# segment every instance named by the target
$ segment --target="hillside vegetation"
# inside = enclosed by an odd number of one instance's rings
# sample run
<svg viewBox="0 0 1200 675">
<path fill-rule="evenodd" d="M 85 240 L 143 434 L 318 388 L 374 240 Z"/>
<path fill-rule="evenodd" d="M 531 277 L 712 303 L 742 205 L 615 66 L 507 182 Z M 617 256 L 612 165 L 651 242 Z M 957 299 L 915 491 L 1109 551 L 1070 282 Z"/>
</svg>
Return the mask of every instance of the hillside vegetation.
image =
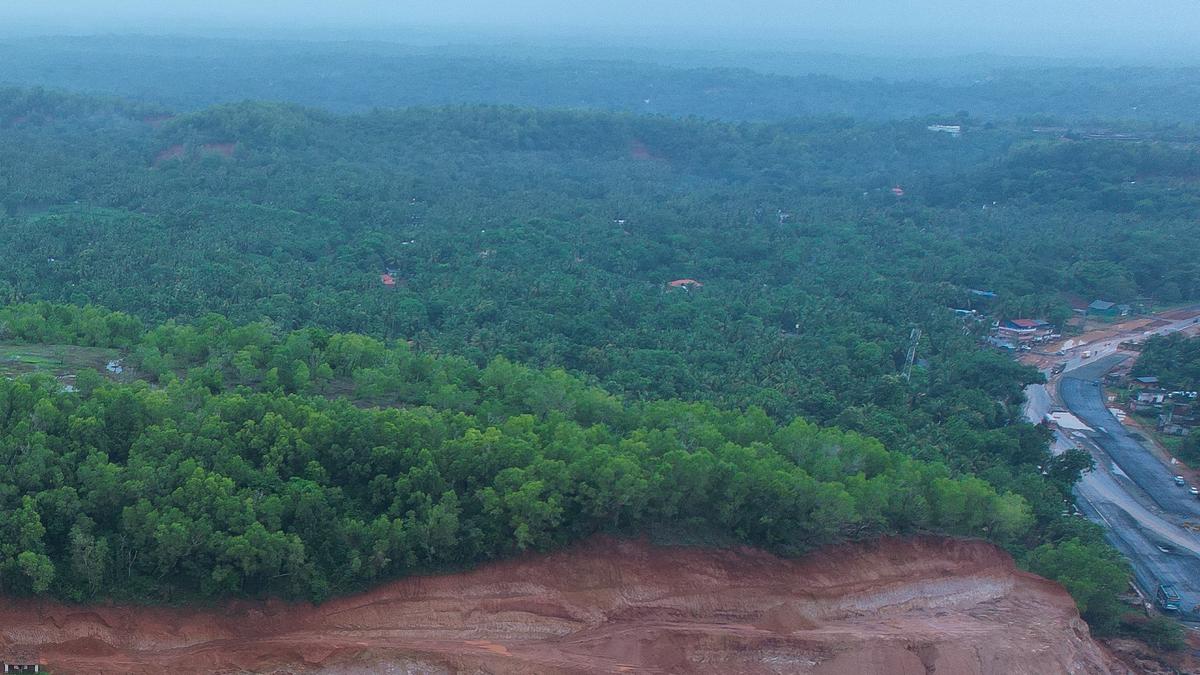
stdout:
<svg viewBox="0 0 1200 675">
<path fill-rule="evenodd" d="M 561 371 L 538 371 L 498 358 L 481 369 L 459 358 L 415 355 L 406 344 L 311 330 L 275 335 L 264 325 L 234 326 L 213 316 L 194 326 L 167 325 L 144 333 L 128 331 L 127 317 L 61 308 L 18 307 L 4 312 L 5 327 L 35 316 L 93 318 L 115 329 L 92 339 L 135 348 L 134 362 L 145 368 L 150 352 L 174 367 L 147 382 L 115 383 L 84 369 L 70 392 L 46 375 L 0 381 L 0 454 L 9 470 L 0 482 L 0 582 L 7 591 L 54 592 L 79 601 L 109 594 L 143 598 L 268 594 L 320 598 L 413 571 L 454 567 L 524 550 L 553 548 L 599 531 L 638 533 L 656 526 L 796 554 L 827 543 L 894 532 L 938 531 L 1011 542 L 1027 535 L 1033 521 L 1029 505 L 1015 493 L 1000 494 L 979 478 L 957 477 L 943 464 L 914 460 L 860 435 L 803 422 L 775 423 L 758 408 L 736 413 L 686 401 L 626 403 Z M 351 391 L 332 400 L 320 394 L 344 388 Z"/>
<path fill-rule="evenodd" d="M 1155 376 L 1163 386 L 1169 389 L 1190 392 L 1200 390 L 1200 338 L 1188 338 L 1179 334 L 1163 336 L 1155 336 L 1147 341 L 1132 371 L 1135 376 Z"/>
<path fill-rule="evenodd" d="M 748 542 L 786 553 L 889 532 L 932 531 L 993 538 L 1037 572 L 1064 580 L 1098 630 L 1116 627 L 1124 570 L 1092 525 L 1064 515 L 1072 484 L 1091 461 L 1079 452 L 1051 458 L 1046 431 L 1020 421 L 1021 389 L 1042 376 L 978 345 L 979 324 L 960 319 L 951 308 L 1062 320 L 1071 314 L 1066 296 L 1173 301 L 1200 296 L 1200 243 L 1191 214 L 1195 153 L 1187 140 L 1114 141 L 1044 137 L 1005 125 L 969 125 L 961 138 L 929 132 L 920 121 L 873 123 L 821 119 L 755 124 L 481 106 L 378 112 L 347 117 L 279 104 L 241 103 L 178 115 L 143 105 L 25 90 L 0 94 L 0 163 L 23 170 L 0 174 L 0 247 L 7 255 L 0 282 L 0 343 L 118 349 L 136 379 L 117 383 L 84 369 L 71 390 L 36 373 L 3 384 L 0 440 L 14 469 L 2 482 L 7 536 L 0 540 L 0 582 L 7 590 L 92 598 L 117 574 L 123 594 L 146 599 L 271 593 L 319 598 L 413 571 L 466 565 L 526 548 L 550 548 L 593 532 L 671 531 L 699 540 Z M 923 331 L 912 368 L 904 366 L 912 328 Z M 970 289 L 996 291 L 989 302 Z"/>
</svg>

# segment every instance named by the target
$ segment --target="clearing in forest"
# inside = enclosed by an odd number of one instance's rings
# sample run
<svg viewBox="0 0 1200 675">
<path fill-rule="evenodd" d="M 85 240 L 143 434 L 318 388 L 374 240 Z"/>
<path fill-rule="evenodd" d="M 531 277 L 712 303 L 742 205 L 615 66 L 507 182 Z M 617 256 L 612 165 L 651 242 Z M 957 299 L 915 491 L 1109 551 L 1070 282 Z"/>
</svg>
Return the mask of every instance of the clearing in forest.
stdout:
<svg viewBox="0 0 1200 675">
<path fill-rule="evenodd" d="M 120 364 L 123 354 L 120 350 L 115 349 L 61 345 L 0 344 L 0 376 L 13 377 L 34 372 L 42 372 L 59 378 L 72 377 L 80 369 L 91 368 L 110 375 L 120 374 L 116 370 L 125 371 Z"/>
</svg>

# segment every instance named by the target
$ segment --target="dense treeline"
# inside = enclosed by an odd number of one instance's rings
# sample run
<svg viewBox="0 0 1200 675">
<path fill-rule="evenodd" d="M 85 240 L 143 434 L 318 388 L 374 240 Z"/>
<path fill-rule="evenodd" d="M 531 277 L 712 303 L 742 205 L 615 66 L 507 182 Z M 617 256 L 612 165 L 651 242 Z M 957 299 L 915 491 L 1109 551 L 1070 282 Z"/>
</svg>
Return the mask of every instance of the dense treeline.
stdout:
<svg viewBox="0 0 1200 675">
<path fill-rule="evenodd" d="M 1145 344 L 1132 370 L 1133 375 L 1158 377 L 1161 384 L 1166 388 L 1179 391 L 1200 391 L 1200 338 L 1190 338 L 1178 333 L 1162 336 L 1152 336 Z"/>
<path fill-rule="evenodd" d="M 1136 376 L 1157 376 L 1161 385 L 1170 391 L 1183 392 L 1200 392 L 1200 337 L 1187 338 L 1178 333 L 1165 336 L 1154 336 L 1147 341 L 1131 372 Z M 1200 433 L 1193 429 L 1191 433 L 1183 437 L 1173 449 L 1173 453 L 1186 462 L 1193 465 L 1200 463 Z M 1195 406 L 1198 402 L 1186 397 L 1172 397 L 1171 402 L 1190 402 Z"/>
<path fill-rule="evenodd" d="M 970 306 L 1000 315 L 1066 318 L 1065 291 L 1114 299 L 1194 297 L 1200 236 L 1169 194 L 1162 209 L 1111 207 L 1073 192 L 1059 204 L 1024 192 L 989 192 L 989 171 L 1016 185 L 1034 185 L 1048 161 L 1078 161 L 1072 144 L 1085 143 L 1099 183 L 1123 190 L 1131 160 L 1158 167 L 1163 181 L 1181 179 L 1189 166 L 1179 147 L 1033 138 L 1003 127 L 972 127 L 960 138 L 928 132 L 920 121 L 871 124 L 833 118 L 762 125 L 482 107 L 382 112 L 348 118 L 281 105 L 239 104 L 173 117 L 115 102 L 80 102 L 42 91 L 1 94 L 0 163 L 23 170 L 0 173 L 1 245 L 0 340 L 119 347 L 145 382 L 116 384 L 82 374 L 75 393 L 35 379 L 6 385 L 13 407 L 0 436 L 29 477 L 4 495 L 38 537 L 11 539 L 1 584 L 88 598 L 85 569 L 125 575 L 133 596 L 277 592 L 318 597 L 407 571 L 475 562 L 525 546 L 546 547 L 601 529 L 635 532 L 663 524 L 792 552 L 847 538 L 926 529 L 993 537 L 1043 574 L 1080 581 L 1072 589 L 1094 627 L 1116 625 L 1120 567 L 1092 527 L 1062 514 L 1086 455 L 1050 458 L 1045 430 L 1020 422 L 1021 390 L 1041 375 L 978 346 L 979 325 L 949 310 Z M 84 482 L 110 478 L 107 503 L 84 503 Z M 239 554 L 260 544 L 295 565 L 286 569 Z M 911 370 L 904 365 L 913 327 L 923 329 Z M 700 481 L 691 493 L 673 489 L 686 469 Z M 130 559 L 146 548 L 167 550 L 160 560 Z M 683 470 L 679 452 L 707 452 Z M 683 277 L 703 282 L 686 290 L 666 283 Z M 968 292 L 971 288 L 998 291 L 992 302 Z M 1152 179 L 1134 190 L 1169 190 Z"/>
<path fill-rule="evenodd" d="M 966 353 L 972 346 L 943 308 L 970 304 L 969 287 L 999 290 L 998 313 L 1064 318 L 1069 311 L 1057 291 L 1122 300 L 1149 295 L 1168 301 L 1200 293 L 1191 220 L 1022 203 L 1017 199 L 980 211 L 991 193 L 961 193 L 962 207 L 943 204 L 959 170 L 983 171 L 994 156 L 1014 153 L 1006 171 L 1034 175 L 1042 169 L 1010 131 L 980 129 L 958 140 L 926 131 L 918 122 L 867 126 L 840 119 L 736 126 L 708 122 L 488 108 L 421 110 L 343 118 L 281 106 L 238 105 L 171 119 L 157 130 L 115 103 L 108 115 L 43 92 L 8 94 L 30 120 L 4 129 L 3 160 L 26 169 L 0 177 L 7 212 L 0 237 L 11 261 L 0 273 L 0 300 L 48 299 L 128 309 L 154 321 L 217 311 L 241 323 L 266 318 L 290 328 L 309 325 L 413 340 L 421 348 L 463 355 L 480 365 L 495 355 L 592 374 L 609 389 L 636 396 L 701 398 L 829 423 L 849 408 L 876 406 L 901 366 L 911 325 L 926 328 L 928 361 Z M 665 281 L 686 276 L 706 284 L 695 291 L 666 290 Z M 377 275 L 389 268 L 397 271 L 398 288 L 384 289 Z M 898 200 L 887 188 L 910 179 L 910 194 Z M 1125 146 L 1099 143 L 1124 163 Z M 156 159 L 175 148 L 182 159 Z M 218 152 L 233 142 L 230 160 Z"/>
<path fill-rule="evenodd" d="M 802 422 L 777 424 L 760 410 L 722 411 L 710 405 L 679 402 L 626 403 L 561 371 L 539 371 L 498 359 L 480 369 L 459 358 L 415 355 L 403 341 L 389 345 L 365 336 L 305 330 L 275 337 L 266 325 L 234 326 L 214 316 L 192 326 L 169 324 L 141 333 L 133 319 L 92 309 L 8 308 L 0 321 L 11 334 L 133 347 L 132 361 L 157 382 L 113 382 L 84 370 L 69 390 L 47 375 L 0 381 L 0 454 L 8 468 L 0 482 L 0 582 L 6 592 L 51 592 L 80 601 L 108 595 L 161 599 L 236 594 L 271 594 L 320 598 L 400 574 L 467 564 L 530 548 L 547 549 L 598 531 L 639 533 L 655 525 L 794 554 L 826 543 L 894 532 L 939 531 L 1012 543 L 1027 537 L 1035 519 L 1025 499 L 973 477 L 956 477 L 945 464 L 910 459 L 867 437 Z M 331 400 L 315 394 L 350 387 L 350 396 Z M 390 401 L 389 407 L 357 407 L 350 401 Z"/>
<path fill-rule="evenodd" d="M 189 110 L 248 99 L 288 102 L 346 112 L 365 112 L 377 107 L 489 103 L 541 107 L 564 107 L 742 120 L 774 120 L 813 115 L 847 115 L 862 119 L 910 118 L 935 114 L 952 121 L 961 110 L 983 119 L 1056 118 L 1096 125 L 1095 120 L 1137 120 L 1167 125 L 1194 123 L 1194 111 L 1200 104 L 1200 72 L 1195 68 L 1150 68 L 1050 67 L 1032 60 L 972 58 L 923 59 L 866 59 L 834 54 L 721 52 L 714 50 L 675 52 L 658 42 L 597 48 L 505 45 L 501 48 L 463 46 L 428 48 L 379 43 L 320 43 L 118 36 L 8 40 L 0 45 L 0 58 L 6 66 L 0 82 L 115 95 Z M 458 44 L 463 37 L 456 34 L 445 42 Z"/>
<path fill-rule="evenodd" d="M 167 323 L 147 329 L 131 316 L 98 308 L 43 304 L 0 307 L 0 340 L 113 347 L 126 352 L 121 384 L 92 371 L 80 371 L 69 388 L 43 374 L 0 383 L 0 447 L 11 470 L 0 482 L 0 512 L 8 535 L 0 549 L 0 585 L 9 592 L 47 592 L 78 600 L 117 596 L 143 600 L 257 594 L 320 598 L 400 574 L 466 565 L 527 548 L 547 548 L 599 531 L 619 533 L 664 532 L 672 541 L 753 543 L 789 555 L 818 545 L 891 533 L 932 531 L 989 538 L 1007 546 L 1037 572 L 1064 581 L 1097 631 L 1116 628 L 1125 571 L 1094 525 L 1060 514 L 1064 497 L 1088 462 L 1074 453 L 1050 459 L 1043 435 L 1030 427 L 972 433 L 968 415 L 952 425 L 954 461 L 914 459 L 867 436 L 796 420 L 779 424 L 755 407 L 741 412 L 681 401 L 624 401 L 561 370 L 536 370 L 498 358 L 480 368 L 461 358 L 416 353 L 408 343 L 311 329 L 287 332 L 265 323 L 238 326 L 214 314 L 192 324 Z M 966 456 L 992 485 L 961 468 Z"/>
<path fill-rule="evenodd" d="M 41 303 L 0 307 L 0 341 L 114 347 L 127 351 L 129 364 L 143 377 L 156 385 L 194 374 L 216 391 L 237 385 L 281 393 L 322 394 L 352 394 L 358 400 L 377 404 L 436 405 L 474 414 L 486 409 L 488 402 L 457 388 L 465 373 L 478 373 L 490 363 L 476 364 L 459 356 L 436 357 L 404 341 L 387 342 L 357 334 L 334 334 L 314 328 L 288 332 L 266 321 L 237 326 L 224 317 L 210 314 L 193 323 L 168 322 L 149 329 L 131 315 L 94 308 Z M 1037 377 L 1035 373 L 998 355 L 972 349 L 937 362 L 939 371 L 911 381 L 889 378 L 865 386 L 876 402 L 843 410 L 833 416 L 846 427 L 871 429 L 871 434 L 913 454 L 950 463 L 956 470 L 980 472 L 986 469 L 1005 469 L 1017 483 L 1048 459 L 1043 431 L 1017 422 L 1011 415 L 1021 397 L 1021 386 Z M 1057 510 L 1062 494 L 1047 502 L 1046 509 Z M 414 388 L 413 377 L 428 379 L 427 387 Z"/>
</svg>

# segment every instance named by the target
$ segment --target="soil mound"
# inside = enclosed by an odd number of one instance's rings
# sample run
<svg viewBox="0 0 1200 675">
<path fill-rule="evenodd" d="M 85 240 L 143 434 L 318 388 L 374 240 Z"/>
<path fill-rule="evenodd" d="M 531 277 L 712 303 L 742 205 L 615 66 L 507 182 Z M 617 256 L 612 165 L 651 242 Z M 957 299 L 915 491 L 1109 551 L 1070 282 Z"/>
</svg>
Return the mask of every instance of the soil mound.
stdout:
<svg viewBox="0 0 1200 675">
<path fill-rule="evenodd" d="M 654 546 L 645 542 L 597 538 L 563 551 L 509 560 L 464 573 L 407 579 L 321 605 L 237 602 L 212 610 L 102 606 L 82 608 L 41 601 L 11 601 L 0 604 L 0 648 L 13 644 L 37 645 L 51 670 L 67 673 L 310 672 L 349 673 L 809 673 L 825 675 L 968 673 L 1022 674 L 1127 672 L 1092 641 L 1069 596 L 1058 585 L 1017 570 L 1008 556 L 988 543 L 937 538 L 887 539 L 868 544 L 830 548 L 793 561 L 748 548 L 728 550 Z"/>
</svg>

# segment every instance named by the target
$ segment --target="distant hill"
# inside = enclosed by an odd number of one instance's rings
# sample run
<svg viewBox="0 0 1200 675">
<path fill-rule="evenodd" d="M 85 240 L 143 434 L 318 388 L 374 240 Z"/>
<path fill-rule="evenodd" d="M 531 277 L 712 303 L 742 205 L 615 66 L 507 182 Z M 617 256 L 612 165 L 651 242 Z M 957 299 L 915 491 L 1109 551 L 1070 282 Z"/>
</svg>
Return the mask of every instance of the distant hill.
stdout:
<svg viewBox="0 0 1200 675">
<path fill-rule="evenodd" d="M 249 99 L 293 102 L 340 112 L 363 111 L 378 107 L 480 103 L 592 109 L 741 120 L 774 120 L 815 115 L 843 115 L 859 118 L 888 119 L 967 112 L 980 119 L 1046 116 L 1069 122 L 1096 119 L 1190 123 L 1200 102 L 1200 69 L 1101 68 L 977 57 L 953 67 L 943 60 L 886 60 L 809 53 L 744 55 L 636 50 L 497 48 L 420 48 L 378 43 L 315 43 L 119 37 L 12 40 L 0 44 L 0 84 L 49 87 L 119 96 L 186 109 Z"/>
</svg>

